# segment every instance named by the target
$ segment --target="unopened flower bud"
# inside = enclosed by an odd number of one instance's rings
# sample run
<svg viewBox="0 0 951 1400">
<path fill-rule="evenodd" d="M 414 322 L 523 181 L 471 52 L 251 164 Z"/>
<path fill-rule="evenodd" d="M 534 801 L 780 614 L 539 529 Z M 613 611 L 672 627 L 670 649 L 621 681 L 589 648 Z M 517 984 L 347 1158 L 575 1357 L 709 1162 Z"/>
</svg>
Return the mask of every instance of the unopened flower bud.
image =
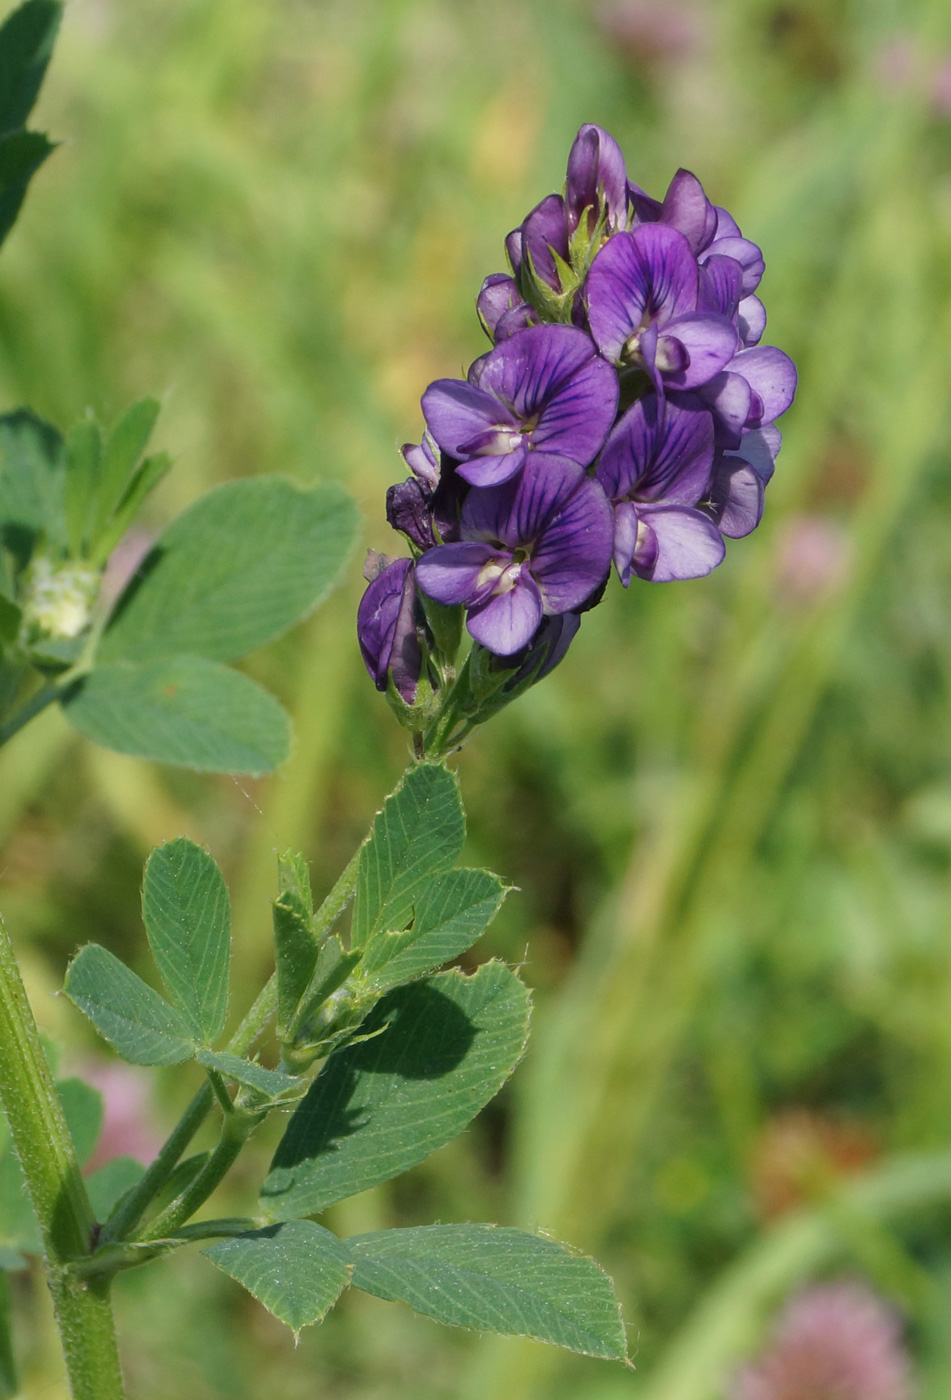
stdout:
<svg viewBox="0 0 951 1400">
<path fill-rule="evenodd" d="M 98 593 L 100 572 L 85 565 L 67 563 L 58 565 L 43 555 L 33 560 L 26 574 L 22 599 L 23 617 L 23 631 L 26 639 L 70 640 L 77 637 L 88 626 L 92 607 Z"/>
</svg>

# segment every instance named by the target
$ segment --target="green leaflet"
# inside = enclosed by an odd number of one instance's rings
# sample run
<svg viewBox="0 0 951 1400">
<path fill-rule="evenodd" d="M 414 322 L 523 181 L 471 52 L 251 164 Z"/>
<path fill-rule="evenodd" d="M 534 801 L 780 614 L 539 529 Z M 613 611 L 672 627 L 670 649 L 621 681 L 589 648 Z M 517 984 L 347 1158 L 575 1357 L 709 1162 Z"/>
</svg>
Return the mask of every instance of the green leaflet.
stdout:
<svg viewBox="0 0 951 1400">
<path fill-rule="evenodd" d="M 99 945 L 86 945 L 68 967 L 65 985 L 66 994 L 92 1021 L 98 1031 L 124 1059 L 132 1063 L 151 1065 L 174 1064 L 189 1058 L 195 1053 L 195 1043 L 183 1018 L 163 998 L 115 956 Z"/>
<path fill-rule="evenodd" d="M 24 563 L 40 533 L 54 543 L 64 538 L 63 499 L 64 477 L 62 440 L 57 430 L 25 408 L 0 415 L 0 529 L 4 541 Z"/>
<path fill-rule="evenodd" d="M 224 1240 L 202 1251 L 222 1270 L 240 1283 L 272 1313 L 297 1333 L 303 1326 L 322 1320 L 349 1283 L 348 1253 L 344 1244 L 319 1224 L 305 1220 L 294 1220 Z"/>
<path fill-rule="evenodd" d="M 249 1087 L 269 1096 L 274 1097 L 300 1086 L 300 1079 L 282 1072 L 269 1069 L 226 1052 L 217 1052 L 201 1049 L 196 1054 L 197 1063 L 216 1071 L 244 1086 Z"/>
<path fill-rule="evenodd" d="M 181 656 L 151 663 L 122 662 L 97 668 L 71 691 L 62 704 L 67 717 L 80 732 L 105 747 L 128 754 L 208 772 L 234 772 L 259 775 L 270 771 L 286 758 L 290 743 L 289 720 L 277 700 L 246 676 L 216 662 L 197 656 Z"/>
<path fill-rule="evenodd" d="M 60 22 L 63 7 L 55 0 L 29 0 L 7 16 L 0 28 L 0 134 L 6 134 L 23 127 L 35 103 L 50 58 Z"/>
<path fill-rule="evenodd" d="M 202 497 L 167 528 L 118 603 L 100 646 L 101 661 L 154 661 L 190 653 L 222 662 L 242 657 L 287 630 L 312 610 L 332 586 L 352 544 L 358 519 L 354 505 L 338 487 L 326 484 L 305 490 L 277 477 L 259 477 L 227 483 Z"/>
<path fill-rule="evenodd" d="M 455 958 L 474 943 L 498 912 L 507 891 L 498 877 L 484 870 L 457 869 L 435 877 L 424 886 L 416 903 L 411 926 L 404 931 L 378 932 L 370 940 L 358 968 L 358 985 L 383 990 L 419 976 Z"/>
<path fill-rule="evenodd" d="M 231 934 L 231 922 L 228 892 L 222 874 L 209 853 L 187 839 L 178 838 L 153 851 L 146 865 L 142 896 L 143 917 L 152 952 L 171 999 L 197 1041 L 210 1045 L 222 1034 L 227 1016 Z"/>
<path fill-rule="evenodd" d="M 465 821 L 456 778 L 440 764 L 420 764 L 409 771 L 376 818 L 371 835 L 361 855 L 354 906 L 351 940 L 353 948 L 365 948 L 374 934 L 405 929 L 412 915 L 414 904 L 433 877 L 448 869 L 460 853 L 465 837 Z"/>
<path fill-rule="evenodd" d="M 335 1202 L 404 1172 L 457 1135 L 502 1085 L 522 1055 L 527 1036 L 530 1007 L 528 990 L 505 965 L 490 961 L 469 977 L 452 970 L 393 991 L 374 1008 L 361 1028 L 365 1032 L 386 1029 L 362 1043 L 337 1052 L 325 1064 L 291 1119 L 260 1193 L 263 1210 L 272 1218 L 286 1219 L 322 1210 Z"/>
<path fill-rule="evenodd" d="M 346 1240 L 353 1262 L 352 1285 L 384 1299 L 405 1301 L 417 1311 L 446 1324 L 502 1334 L 526 1336 L 589 1355 L 616 1360 L 627 1359 L 626 1339 L 619 1304 L 610 1279 L 595 1261 L 553 1241 L 519 1230 L 486 1225 L 443 1225 L 417 1228 L 386 1230 Z"/>
</svg>

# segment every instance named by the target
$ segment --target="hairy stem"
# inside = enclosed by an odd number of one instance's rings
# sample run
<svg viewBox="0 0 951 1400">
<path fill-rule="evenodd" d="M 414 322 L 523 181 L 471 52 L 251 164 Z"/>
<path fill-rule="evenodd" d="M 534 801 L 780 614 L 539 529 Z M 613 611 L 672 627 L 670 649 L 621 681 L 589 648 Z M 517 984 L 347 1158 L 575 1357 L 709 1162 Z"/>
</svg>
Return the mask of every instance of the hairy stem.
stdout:
<svg viewBox="0 0 951 1400">
<path fill-rule="evenodd" d="M 69 1263 L 89 1255 L 95 1240 L 95 1221 L 75 1152 L 5 926 L 0 919 L 0 1095 L 31 1200 L 42 1231 L 47 1275 L 74 1400 L 122 1400 L 123 1390 L 107 1279 L 85 1281 L 69 1274 Z"/>
</svg>

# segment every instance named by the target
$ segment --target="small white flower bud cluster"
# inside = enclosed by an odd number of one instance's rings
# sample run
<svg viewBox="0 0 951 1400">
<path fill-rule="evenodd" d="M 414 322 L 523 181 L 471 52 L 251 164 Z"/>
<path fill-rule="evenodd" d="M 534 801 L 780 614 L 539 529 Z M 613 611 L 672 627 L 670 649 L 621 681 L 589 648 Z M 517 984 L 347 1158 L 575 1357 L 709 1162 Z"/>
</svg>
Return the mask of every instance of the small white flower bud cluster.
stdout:
<svg viewBox="0 0 951 1400">
<path fill-rule="evenodd" d="M 24 582 L 22 601 L 24 635 L 33 637 L 38 633 L 50 640 L 68 640 L 77 637 L 88 624 L 92 606 L 97 595 L 100 581 L 99 571 L 83 565 L 72 563 L 57 565 L 45 556 L 39 556 L 32 561 Z"/>
</svg>

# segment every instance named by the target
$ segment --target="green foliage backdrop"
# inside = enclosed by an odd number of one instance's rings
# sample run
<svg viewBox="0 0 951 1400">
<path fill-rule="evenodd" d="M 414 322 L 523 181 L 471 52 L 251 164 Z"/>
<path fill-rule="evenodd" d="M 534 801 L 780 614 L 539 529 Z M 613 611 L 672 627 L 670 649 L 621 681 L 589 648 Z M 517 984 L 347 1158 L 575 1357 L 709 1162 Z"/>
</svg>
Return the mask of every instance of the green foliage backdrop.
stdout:
<svg viewBox="0 0 951 1400">
<path fill-rule="evenodd" d="M 766 250 L 770 338 L 798 359 L 802 381 L 762 527 L 705 583 L 614 590 L 587 623 L 562 670 L 498 719 L 461 757 L 471 830 L 463 862 L 489 865 L 514 885 L 485 951 L 517 964 L 536 991 L 536 1029 L 527 1058 L 497 1105 L 406 1179 L 335 1206 L 333 1227 L 350 1236 L 429 1219 L 541 1227 L 598 1255 L 617 1282 L 632 1328 L 633 1375 L 524 1343 L 454 1334 L 360 1294 L 299 1346 L 224 1276 L 184 1257 L 119 1283 L 118 1305 L 132 1392 L 144 1399 L 335 1395 L 351 1400 L 559 1400 L 708 1400 L 786 1288 L 824 1271 L 860 1271 L 906 1310 L 927 1400 L 943 1400 L 951 1383 L 951 1209 L 947 1164 L 899 1161 L 951 1146 L 951 568 L 947 379 L 951 350 L 951 22 L 940 0 L 713 0 L 703 5 L 567 0 L 161 0 L 73 0 L 34 123 L 62 143 L 39 173 L 0 263 L 0 404 L 72 423 L 91 405 L 106 422 L 145 393 L 162 398 L 158 437 L 177 462 L 146 508 L 154 533 L 213 484 L 261 473 L 343 483 L 366 515 L 366 543 L 389 548 L 381 490 L 402 473 L 396 445 L 419 435 L 418 395 L 432 377 L 457 374 L 481 346 L 472 304 L 483 275 L 502 268 L 502 236 L 562 178 L 564 154 L 581 121 L 598 121 L 618 136 L 637 182 L 657 193 L 683 163 Z M 151 846 L 184 833 L 210 846 L 234 893 L 235 989 L 252 986 L 267 956 L 276 849 L 306 850 L 316 891 L 325 892 L 404 764 L 404 740 L 363 673 L 352 632 L 359 565 L 306 627 L 254 657 L 247 669 L 291 710 L 297 738 L 290 762 L 266 781 L 187 776 L 92 747 L 51 710 L 0 755 L 0 890 L 46 1024 L 68 1047 L 65 1072 L 98 1054 L 91 1033 L 64 1001 L 49 998 L 75 945 L 93 940 L 147 969 L 139 917 L 138 872 Z M 58 1394 L 47 1321 L 31 1317 L 29 1395 Z M 167 1096 L 142 1110 L 163 1123 L 181 1106 Z M 277 1133 L 256 1146 L 265 1168 Z"/>
</svg>

